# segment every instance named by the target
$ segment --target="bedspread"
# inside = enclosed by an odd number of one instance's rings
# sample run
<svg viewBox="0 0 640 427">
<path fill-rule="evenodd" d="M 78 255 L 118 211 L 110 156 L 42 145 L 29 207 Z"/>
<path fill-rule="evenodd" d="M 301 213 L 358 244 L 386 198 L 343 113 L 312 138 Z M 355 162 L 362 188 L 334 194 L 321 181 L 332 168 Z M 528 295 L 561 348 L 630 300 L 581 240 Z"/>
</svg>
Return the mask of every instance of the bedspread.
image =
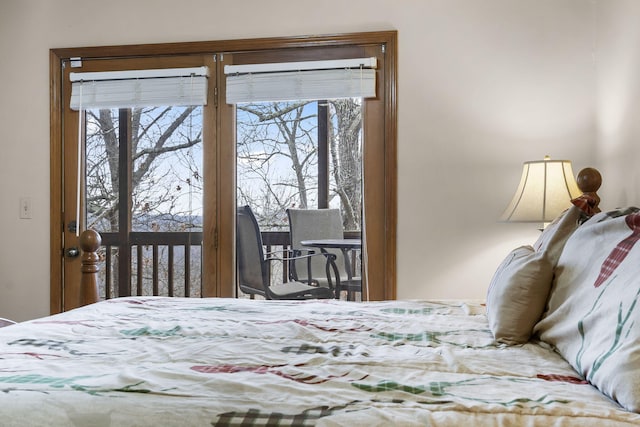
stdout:
<svg viewBox="0 0 640 427">
<path fill-rule="evenodd" d="M 329 300 L 289 302 L 215 298 L 205 299 L 130 297 L 109 300 L 60 314 L 0 329 L 0 423 L 4 426 L 126 426 L 331 425 L 542 426 L 640 426 L 640 415 L 626 412 L 582 379 L 557 353 L 543 343 L 533 342 L 514 347 L 494 343 L 481 303 L 466 301 L 398 301 L 359 303 Z"/>
</svg>

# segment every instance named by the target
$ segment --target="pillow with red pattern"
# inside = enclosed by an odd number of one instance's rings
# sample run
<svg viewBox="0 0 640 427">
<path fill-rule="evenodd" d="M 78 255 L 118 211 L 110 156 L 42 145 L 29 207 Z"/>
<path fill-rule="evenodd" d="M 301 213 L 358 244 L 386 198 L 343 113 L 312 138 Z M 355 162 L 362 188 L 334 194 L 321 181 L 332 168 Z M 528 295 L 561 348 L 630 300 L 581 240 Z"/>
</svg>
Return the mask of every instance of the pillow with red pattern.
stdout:
<svg viewBox="0 0 640 427">
<path fill-rule="evenodd" d="M 534 331 L 542 340 L 555 346 L 560 354 L 587 380 L 630 411 L 640 412 L 640 317 L 640 222 L 640 209 L 630 208 L 595 215 L 575 231 L 567 241 L 557 264 L 554 281 L 550 294 L 547 309 L 541 321 L 535 326 Z"/>
</svg>

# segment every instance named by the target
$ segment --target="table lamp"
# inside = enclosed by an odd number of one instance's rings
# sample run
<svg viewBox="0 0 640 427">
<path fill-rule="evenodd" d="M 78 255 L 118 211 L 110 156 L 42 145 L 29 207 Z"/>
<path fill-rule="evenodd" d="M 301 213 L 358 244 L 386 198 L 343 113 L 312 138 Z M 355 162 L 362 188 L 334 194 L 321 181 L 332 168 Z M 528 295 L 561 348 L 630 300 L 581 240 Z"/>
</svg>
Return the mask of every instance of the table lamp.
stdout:
<svg viewBox="0 0 640 427">
<path fill-rule="evenodd" d="M 543 224 L 543 228 L 557 217 L 562 211 L 571 206 L 570 201 L 582 194 L 575 180 L 570 160 L 551 160 L 549 156 L 545 156 L 544 160 L 524 162 L 521 179 L 514 196 L 499 220 L 509 222 L 537 222 Z"/>
</svg>

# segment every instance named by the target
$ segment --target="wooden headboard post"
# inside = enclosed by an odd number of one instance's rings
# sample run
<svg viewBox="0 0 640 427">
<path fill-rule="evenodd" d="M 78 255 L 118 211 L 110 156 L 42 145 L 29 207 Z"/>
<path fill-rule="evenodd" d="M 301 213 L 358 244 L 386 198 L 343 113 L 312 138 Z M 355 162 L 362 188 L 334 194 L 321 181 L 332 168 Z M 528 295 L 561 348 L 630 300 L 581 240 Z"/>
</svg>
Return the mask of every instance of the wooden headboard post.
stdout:
<svg viewBox="0 0 640 427">
<path fill-rule="evenodd" d="M 80 298 L 80 305 L 84 306 L 98 301 L 98 273 L 99 269 L 98 264 L 99 259 L 97 252 L 101 244 L 101 237 L 99 233 L 94 230 L 89 229 L 81 233 L 80 238 L 80 246 L 82 250 L 81 267 Z"/>
<path fill-rule="evenodd" d="M 588 167 L 583 169 L 578 173 L 576 181 L 579 189 L 586 195 L 595 198 L 595 205 L 593 208 L 594 212 L 601 212 L 598 206 L 600 202 L 600 198 L 596 193 L 602 183 L 602 179 L 601 175 L 597 169 Z"/>
</svg>

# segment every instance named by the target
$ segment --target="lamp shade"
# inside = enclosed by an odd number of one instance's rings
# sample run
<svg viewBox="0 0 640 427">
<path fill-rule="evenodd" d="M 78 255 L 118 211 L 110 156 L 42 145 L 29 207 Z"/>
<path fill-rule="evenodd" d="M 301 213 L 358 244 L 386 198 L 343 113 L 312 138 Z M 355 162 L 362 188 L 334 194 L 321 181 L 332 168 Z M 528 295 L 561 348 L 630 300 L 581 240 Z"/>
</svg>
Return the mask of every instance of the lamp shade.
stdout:
<svg viewBox="0 0 640 427">
<path fill-rule="evenodd" d="M 521 179 L 515 194 L 500 219 L 501 221 L 518 222 L 551 222 L 562 212 L 571 205 L 570 201 L 582 194 L 576 183 L 572 169 L 571 162 L 567 160 L 551 160 L 547 155 L 544 160 L 524 162 Z"/>
</svg>

